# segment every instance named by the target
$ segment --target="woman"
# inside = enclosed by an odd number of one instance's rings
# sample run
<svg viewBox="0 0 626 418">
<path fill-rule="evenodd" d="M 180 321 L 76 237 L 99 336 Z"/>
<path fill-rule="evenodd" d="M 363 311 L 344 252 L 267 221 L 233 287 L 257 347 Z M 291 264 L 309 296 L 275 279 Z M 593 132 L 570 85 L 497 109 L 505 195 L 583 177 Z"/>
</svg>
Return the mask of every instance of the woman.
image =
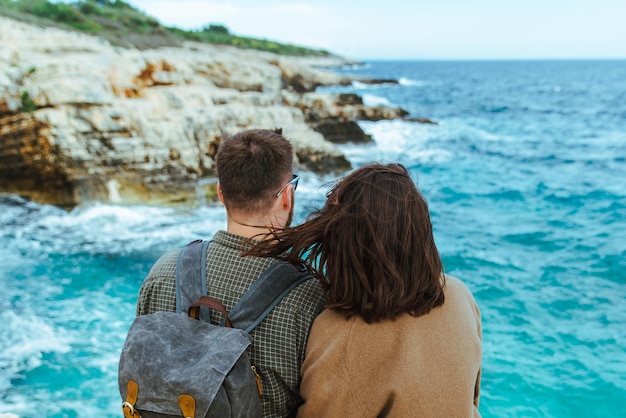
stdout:
<svg viewBox="0 0 626 418">
<path fill-rule="evenodd" d="M 289 249 L 288 258 L 291 262 L 306 261 L 320 279 L 327 294 L 327 308 L 314 322 L 308 340 L 302 374 L 301 393 L 304 401 L 297 414 L 301 417 L 477 417 L 481 366 L 481 323 L 479 310 L 470 291 L 456 278 L 444 275 L 442 264 L 433 236 L 427 204 L 402 164 L 370 164 L 356 170 L 335 185 L 322 209 L 314 213 L 301 225 L 275 232 L 274 239 L 263 242 L 256 250 L 266 255 L 278 255 Z"/>
</svg>

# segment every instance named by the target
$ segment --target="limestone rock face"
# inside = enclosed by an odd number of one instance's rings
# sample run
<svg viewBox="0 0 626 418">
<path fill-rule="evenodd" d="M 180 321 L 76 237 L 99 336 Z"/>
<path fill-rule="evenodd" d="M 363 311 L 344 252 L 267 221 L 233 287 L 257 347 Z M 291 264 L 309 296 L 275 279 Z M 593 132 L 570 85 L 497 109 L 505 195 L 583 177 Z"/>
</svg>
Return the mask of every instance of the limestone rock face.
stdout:
<svg viewBox="0 0 626 418">
<path fill-rule="evenodd" d="M 374 120 L 404 117 L 402 109 L 365 107 L 358 97 L 314 93 L 319 86 L 351 83 L 347 78 L 312 66 L 305 60 L 279 57 L 274 54 L 187 42 L 183 47 L 140 50 L 115 47 L 98 38 L 52 28 L 43 28 L 0 17 L 0 187 L 0 193 L 14 193 L 36 201 L 70 208 L 94 200 L 116 203 L 171 204 L 178 202 L 193 204 L 202 180 L 215 175 L 214 158 L 223 137 L 244 129 L 282 127 L 284 135 L 294 144 L 296 166 L 321 173 L 341 172 L 350 169 L 350 164 L 331 142 L 362 141 L 365 135 L 355 122 L 364 119 Z M 335 63 L 346 62 L 341 57 L 334 57 Z"/>
</svg>

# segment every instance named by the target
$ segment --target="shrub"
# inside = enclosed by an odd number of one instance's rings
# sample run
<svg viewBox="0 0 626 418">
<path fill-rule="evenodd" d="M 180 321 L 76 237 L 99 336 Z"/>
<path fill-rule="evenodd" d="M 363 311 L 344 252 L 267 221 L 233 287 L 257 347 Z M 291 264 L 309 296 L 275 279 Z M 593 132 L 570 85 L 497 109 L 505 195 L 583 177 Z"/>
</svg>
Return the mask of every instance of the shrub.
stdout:
<svg viewBox="0 0 626 418">
<path fill-rule="evenodd" d="M 27 112 L 29 113 L 36 110 L 37 108 L 34 102 L 27 91 L 23 91 L 21 96 L 22 110 L 23 112 Z"/>
<path fill-rule="evenodd" d="M 205 32 L 219 34 L 230 35 L 230 33 L 228 29 L 223 25 L 209 24 L 202 29 L 202 32 Z"/>
</svg>

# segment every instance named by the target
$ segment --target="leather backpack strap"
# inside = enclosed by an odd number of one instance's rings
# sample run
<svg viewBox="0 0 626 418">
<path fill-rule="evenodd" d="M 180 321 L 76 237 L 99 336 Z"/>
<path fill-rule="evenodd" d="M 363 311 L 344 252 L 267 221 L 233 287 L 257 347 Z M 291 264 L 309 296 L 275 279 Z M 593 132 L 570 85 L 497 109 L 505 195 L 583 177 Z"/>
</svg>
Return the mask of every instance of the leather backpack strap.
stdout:
<svg viewBox="0 0 626 418">
<path fill-rule="evenodd" d="M 232 324 L 229 318 L 228 312 L 222 302 L 215 298 L 208 296 L 202 296 L 189 307 L 189 316 L 195 319 L 199 319 L 200 309 L 201 307 L 205 307 L 213 309 L 219 312 L 224 316 L 225 320 L 225 325 L 232 328 Z"/>
<path fill-rule="evenodd" d="M 230 320 L 235 328 L 242 329 L 249 333 L 263 320 L 282 299 L 286 295 L 294 288 L 303 282 L 314 277 L 307 271 L 306 266 L 302 265 L 297 267 L 285 261 L 283 261 L 272 264 L 269 268 L 265 270 L 231 311 L 229 316 Z"/>
<path fill-rule="evenodd" d="M 191 242 L 181 250 L 177 258 L 175 279 L 176 289 L 176 312 L 187 314 L 191 305 L 201 297 L 207 295 L 206 270 L 206 254 L 209 241 L 201 240 L 196 240 Z M 210 315 L 208 309 L 200 309 L 199 318 L 206 322 L 210 322 Z"/>
<path fill-rule="evenodd" d="M 122 405 L 123 414 L 125 418 L 141 418 L 138 411 L 134 409 L 137 401 L 138 395 L 138 386 L 137 382 L 133 380 L 129 380 L 127 384 L 127 393 L 126 398 Z"/>
</svg>

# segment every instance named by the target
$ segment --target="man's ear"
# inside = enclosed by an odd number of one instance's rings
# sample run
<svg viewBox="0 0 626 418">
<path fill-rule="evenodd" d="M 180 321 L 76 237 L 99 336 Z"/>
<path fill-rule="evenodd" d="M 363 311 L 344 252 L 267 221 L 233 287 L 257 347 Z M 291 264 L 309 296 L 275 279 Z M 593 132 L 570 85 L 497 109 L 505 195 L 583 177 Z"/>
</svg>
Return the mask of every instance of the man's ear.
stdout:
<svg viewBox="0 0 626 418">
<path fill-rule="evenodd" d="M 217 184 L 217 191 L 218 197 L 221 203 L 225 205 L 224 200 L 223 193 L 219 181 Z"/>
<path fill-rule="evenodd" d="M 281 204 L 284 210 L 288 211 L 290 210 L 292 206 L 294 201 L 293 199 L 293 195 L 295 191 L 292 185 L 289 185 L 280 196 L 281 200 Z"/>
</svg>

